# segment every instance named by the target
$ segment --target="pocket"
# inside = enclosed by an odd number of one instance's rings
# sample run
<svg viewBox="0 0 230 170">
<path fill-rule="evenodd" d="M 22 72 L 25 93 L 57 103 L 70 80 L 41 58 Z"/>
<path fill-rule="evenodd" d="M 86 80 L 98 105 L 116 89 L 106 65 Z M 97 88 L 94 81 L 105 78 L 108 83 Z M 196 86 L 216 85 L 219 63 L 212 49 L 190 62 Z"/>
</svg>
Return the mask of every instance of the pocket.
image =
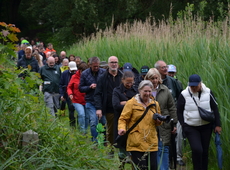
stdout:
<svg viewBox="0 0 230 170">
<path fill-rule="evenodd" d="M 137 130 L 130 132 L 130 134 L 128 136 L 128 145 L 131 147 L 136 147 L 140 146 L 142 137 L 141 136 L 141 132 L 140 134 L 139 130 Z"/>
</svg>

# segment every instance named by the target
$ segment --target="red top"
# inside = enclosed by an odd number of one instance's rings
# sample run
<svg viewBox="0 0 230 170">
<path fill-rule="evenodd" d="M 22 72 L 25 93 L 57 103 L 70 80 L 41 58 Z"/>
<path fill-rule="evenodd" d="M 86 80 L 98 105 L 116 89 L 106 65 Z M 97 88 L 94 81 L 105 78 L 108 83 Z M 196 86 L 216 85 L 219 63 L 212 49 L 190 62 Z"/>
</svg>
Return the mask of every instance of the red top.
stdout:
<svg viewBox="0 0 230 170">
<path fill-rule="evenodd" d="M 85 97 L 85 93 L 82 93 L 80 92 L 78 86 L 79 88 L 80 80 L 80 74 L 81 76 L 79 69 L 76 73 L 76 74 L 73 75 L 68 85 L 67 90 L 68 96 L 72 94 L 73 96 L 72 102 L 74 103 L 78 103 L 84 105 L 86 104 Z"/>
</svg>

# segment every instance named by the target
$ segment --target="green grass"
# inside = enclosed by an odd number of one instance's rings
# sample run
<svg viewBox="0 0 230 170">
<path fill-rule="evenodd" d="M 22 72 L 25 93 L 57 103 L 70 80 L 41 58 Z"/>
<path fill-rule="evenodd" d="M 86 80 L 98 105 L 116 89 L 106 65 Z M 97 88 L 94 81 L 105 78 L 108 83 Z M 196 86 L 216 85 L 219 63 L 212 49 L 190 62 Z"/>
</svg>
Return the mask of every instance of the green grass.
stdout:
<svg viewBox="0 0 230 170">
<path fill-rule="evenodd" d="M 140 70 L 141 66 L 146 65 L 152 68 L 157 60 L 163 60 L 168 64 L 173 64 L 177 66 L 177 76 L 186 88 L 188 77 L 192 74 L 198 74 L 201 76 L 202 80 L 213 92 L 217 100 L 221 117 L 223 131 L 221 136 L 223 152 L 224 154 L 223 159 L 224 169 L 230 166 L 230 162 L 226 161 L 226 159 L 229 155 L 229 149 L 228 144 L 230 140 L 229 133 L 229 127 L 230 95 L 230 79 L 229 75 L 230 71 L 230 60 L 229 62 L 230 50 L 229 45 L 230 39 L 229 35 L 230 29 L 228 25 L 228 20 L 216 23 L 211 22 L 204 22 L 199 18 L 194 19 L 187 19 L 168 22 L 162 22 L 158 25 L 149 18 L 145 23 L 137 21 L 132 24 L 124 24 L 117 27 L 116 31 L 109 28 L 103 32 L 99 31 L 97 34 L 85 39 L 81 42 L 72 46 L 67 52 L 82 57 L 82 59 L 86 61 L 89 57 L 98 56 L 102 60 L 107 61 L 108 57 L 114 55 L 118 57 L 120 65 L 121 66 L 126 62 L 132 63 L 134 67 Z M 217 165 L 214 140 L 214 137 L 211 141 L 210 154 L 210 162 L 209 160 L 210 169 L 217 169 Z M 191 160 L 191 155 L 190 153 L 187 159 Z"/>
</svg>

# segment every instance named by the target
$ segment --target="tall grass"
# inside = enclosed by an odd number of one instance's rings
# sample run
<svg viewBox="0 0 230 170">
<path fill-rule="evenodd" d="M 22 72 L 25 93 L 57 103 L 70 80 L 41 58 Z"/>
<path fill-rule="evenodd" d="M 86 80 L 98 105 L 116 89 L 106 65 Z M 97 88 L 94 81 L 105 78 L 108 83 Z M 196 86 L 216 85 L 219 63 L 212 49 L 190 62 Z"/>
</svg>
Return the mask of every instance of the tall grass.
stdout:
<svg viewBox="0 0 230 170">
<path fill-rule="evenodd" d="M 139 70 L 141 66 L 146 65 L 154 68 L 154 63 L 158 60 L 163 60 L 168 64 L 173 64 L 177 66 L 177 76 L 186 88 L 188 77 L 192 74 L 198 74 L 201 76 L 202 80 L 213 92 L 217 100 L 221 117 L 223 132 L 221 136 L 222 140 L 222 145 L 224 156 L 224 169 L 230 166 L 230 162 L 226 160 L 230 153 L 228 145 L 230 138 L 229 134 L 230 132 L 229 128 L 230 118 L 229 114 L 230 108 L 230 79 L 229 75 L 230 71 L 230 60 L 229 62 L 230 50 L 229 45 L 230 39 L 229 35 L 230 29 L 228 25 L 229 21 L 227 17 L 224 22 L 204 22 L 199 17 L 195 18 L 185 18 L 174 21 L 156 22 L 150 17 L 145 22 L 137 21 L 131 24 L 128 23 L 119 25 L 115 31 L 112 26 L 103 31 L 100 30 L 95 34 L 90 37 L 86 38 L 81 42 L 72 46 L 67 52 L 82 57 L 82 59 L 86 61 L 88 57 L 97 56 L 102 60 L 107 60 L 109 56 L 115 55 L 119 58 L 119 62 L 121 66 L 126 62 L 130 62 Z M 217 165 L 215 155 L 215 151 L 214 138 L 212 139 L 210 150 L 210 169 L 217 169 Z"/>
</svg>

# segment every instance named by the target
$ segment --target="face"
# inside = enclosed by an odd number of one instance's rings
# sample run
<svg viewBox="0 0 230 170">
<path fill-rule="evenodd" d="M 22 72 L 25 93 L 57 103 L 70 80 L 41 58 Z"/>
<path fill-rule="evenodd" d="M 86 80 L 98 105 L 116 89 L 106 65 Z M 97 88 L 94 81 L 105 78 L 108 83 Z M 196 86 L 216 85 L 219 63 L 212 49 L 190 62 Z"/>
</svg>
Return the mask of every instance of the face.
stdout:
<svg viewBox="0 0 230 170">
<path fill-rule="evenodd" d="M 48 66 L 52 68 L 53 66 L 54 68 L 55 63 L 55 59 L 53 57 L 49 57 L 47 61 Z"/>
<path fill-rule="evenodd" d="M 190 86 L 192 92 L 195 93 L 201 91 L 201 83 L 199 83 L 198 86 Z"/>
<path fill-rule="evenodd" d="M 77 65 L 79 65 L 81 61 L 81 59 L 80 58 L 76 58 L 75 62 L 76 62 Z"/>
<path fill-rule="evenodd" d="M 93 72 L 98 72 L 99 68 L 99 63 L 93 63 L 89 65 L 91 66 L 90 67 Z"/>
<path fill-rule="evenodd" d="M 159 79 L 160 79 L 158 75 L 155 75 L 150 78 L 149 79 L 152 83 L 155 88 L 159 83 Z"/>
<path fill-rule="evenodd" d="M 25 48 L 25 54 L 26 58 L 31 58 L 32 54 L 32 53 L 31 49 L 27 48 L 26 50 Z"/>
<path fill-rule="evenodd" d="M 46 55 L 47 58 L 51 56 L 51 52 L 47 52 Z"/>
<path fill-rule="evenodd" d="M 66 58 L 66 53 L 65 52 L 61 52 L 60 55 L 60 56 L 62 59 Z"/>
<path fill-rule="evenodd" d="M 134 78 L 132 77 L 128 77 L 124 79 L 122 79 L 122 82 L 123 84 L 126 89 L 130 89 L 134 83 Z"/>
<path fill-rule="evenodd" d="M 151 95 L 152 91 L 151 87 L 149 86 L 144 86 L 143 88 L 139 90 L 140 96 L 143 101 L 144 99 L 144 101 L 149 99 Z"/>
<path fill-rule="evenodd" d="M 74 56 L 70 56 L 69 59 L 71 61 L 75 61 L 75 57 Z"/>
<path fill-rule="evenodd" d="M 159 67 L 158 70 L 161 75 L 162 76 L 166 76 L 168 73 L 168 67 L 166 63 L 162 61 L 159 61 L 158 65 L 159 63 Z"/>
<path fill-rule="evenodd" d="M 55 57 L 55 61 L 56 63 L 60 60 L 59 59 L 58 57 Z"/>
<path fill-rule="evenodd" d="M 176 74 L 175 72 L 168 72 L 168 76 L 174 77 Z"/>
<path fill-rule="evenodd" d="M 48 48 L 48 49 L 52 50 L 53 49 L 53 45 L 49 45 Z"/>
<path fill-rule="evenodd" d="M 64 60 L 63 59 L 62 66 L 68 66 L 69 62 L 68 60 Z"/>
<path fill-rule="evenodd" d="M 118 58 L 114 56 L 113 56 L 109 58 L 108 67 L 109 65 L 109 70 L 112 71 L 117 71 L 118 67 Z"/>
</svg>

